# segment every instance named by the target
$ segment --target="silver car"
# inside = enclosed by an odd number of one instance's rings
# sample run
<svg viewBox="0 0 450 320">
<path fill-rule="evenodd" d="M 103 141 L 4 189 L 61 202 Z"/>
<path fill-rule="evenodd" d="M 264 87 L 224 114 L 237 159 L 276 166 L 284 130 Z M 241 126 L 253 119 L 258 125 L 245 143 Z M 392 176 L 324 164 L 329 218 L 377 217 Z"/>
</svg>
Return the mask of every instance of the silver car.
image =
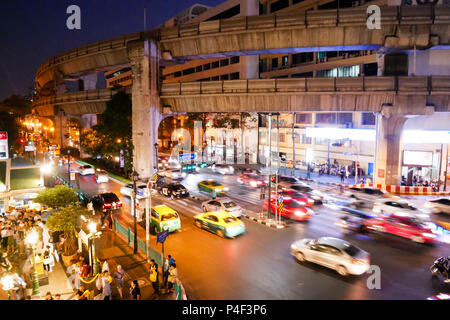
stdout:
<svg viewBox="0 0 450 320">
<path fill-rule="evenodd" d="M 291 253 L 295 258 L 301 262 L 309 261 L 335 270 L 342 276 L 353 275 L 360 275 L 366 272 L 370 266 L 370 255 L 366 252 L 344 240 L 330 237 L 322 237 L 316 240 L 310 239 L 305 239 L 299 240 L 291 244 Z"/>
<path fill-rule="evenodd" d="M 222 199 L 209 200 L 202 203 L 202 208 L 203 212 L 225 211 L 229 213 L 235 217 L 239 218 L 241 217 L 243 213 L 243 209 L 233 201 L 231 199 L 227 198 L 220 198 Z"/>
<path fill-rule="evenodd" d="M 430 209 L 431 212 L 436 213 L 443 213 L 450 214 L 450 198 L 440 198 L 438 199 L 433 199 L 428 201 L 425 205 L 426 208 Z"/>
<path fill-rule="evenodd" d="M 230 174 L 230 175 L 234 174 L 234 170 L 233 166 L 225 164 L 213 164 L 211 168 L 213 172 L 222 174 L 223 175 Z"/>
<path fill-rule="evenodd" d="M 172 169 L 164 171 L 163 171 L 159 174 L 162 176 L 169 178 L 173 180 L 179 180 L 184 179 L 187 175 L 187 173 L 185 172 L 181 172 L 181 170 L 179 169 Z"/>
<path fill-rule="evenodd" d="M 353 199 L 351 203 L 357 206 L 364 207 L 373 208 L 373 203 L 377 200 L 384 197 L 390 197 L 389 193 L 383 190 L 369 187 L 365 187 L 361 188 L 357 187 L 350 187 L 343 193 Z"/>
<path fill-rule="evenodd" d="M 375 201 L 373 208 L 373 212 L 379 214 L 383 213 L 406 214 L 416 217 L 423 220 L 429 220 L 430 216 L 423 210 L 417 207 L 412 203 L 404 199 L 398 198 L 382 198 Z"/>
</svg>

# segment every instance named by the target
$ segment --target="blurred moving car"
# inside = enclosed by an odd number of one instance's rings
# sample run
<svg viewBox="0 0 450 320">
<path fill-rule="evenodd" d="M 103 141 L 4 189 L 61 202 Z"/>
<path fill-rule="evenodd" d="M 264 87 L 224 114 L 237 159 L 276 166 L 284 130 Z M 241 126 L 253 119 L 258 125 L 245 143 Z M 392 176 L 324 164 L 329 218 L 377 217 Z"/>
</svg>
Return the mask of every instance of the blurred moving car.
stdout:
<svg viewBox="0 0 450 320">
<path fill-rule="evenodd" d="M 298 201 L 303 205 L 310 207 L 314 205 L 314 200 L 311 199 L 305 195 L 294 190 L 292 190 L 284 188 L 278 191 L 278 196 L 282 196 L 286 201 L 293 199 Z M 277 192 L 273 191 L 272 192 L 272 197 L 276 197 Z"/>
<path fill-rule="evenodd" d="M 93 175 L 95 174 L 95 170 L 92 166 L 88 165 L 84 165 L 79 167 L 78 166 L 78 171 L 80 175 L 84 176 L 87 175 Z"/>
<path fill-rule="evenodd" d="M 211 167 L 212 171 L 216 173 L 219 173 L 223 175 L 230 174 L 230 175 L 234 174 L 234 170 L 233 166 L 225 164 L 213 164 Z"/>
<path fill-rule="evenodd" d="M 340 217 L 339 221 L 335 223 L 340 227 L 342 232 L 346 234 L 350 232 L 361 233 L 366 233 L 366 228 L 365 221 L 368 219 L 375 218 L 376 215 L 371 214 L 348 207 L 343 207 L 342 211 L 345 215 Z"/>
<path fill-rule="evenodd" d="M 430 216 L 423 210 L 418 208 L 412 203 L 404 199 L 398 198 L 382 198 L 375 201 L 373 207 L 373 212 L 378 213 L 402 213 L 409 214 L 423 220 L 429 220 Z"/>
<path fill-rule="evenodd" d="M 97 211 L 107 212 L 107 211 L 120 209 L 122 207 L 122 203 L 115 193 L 109 192 L 110 193 L 105 193 L 99 194 L 93 197 L 92 202 L 94 210 Z"/>
<path fill-rule="evenodd" d="M 198 188 L 200 191 L 204 191 L 210 193 L 214 192 L 215 191 L 217 196 L 226 194 L 226 192 L 230 189 L 226 187 L 214 180 L 203 180 L 198 183 Z"/>
<path fill-rule="evenodd" d="M 233 201 L 231 199 L 227 198 L 223 198 L 221 199 L 209 200 L 202 203 L 202 208 L 203 212 L 207 212 L 224 211 L 228 213 L 229 213 L 235 217 L 239 218 L 241 217 L 243 213 L 243 209 Z"/>
<path fill-rule="evenodd" d="M 302 205 L 299 201 L 293 200 L 283 200 L 283 209 L 280 214 L 284 217 L 297 221 L 303 221 L 307 220 L 312 217 L 314 213 L 312 209 L 307 208 L 303 203 Z M 275 214 L 278 210 L 278 206 L 277 201 L 274 196 L 271 199 L 271 212 Z M 268 200 L 265 200 L 263 207 L 264 211 L 268 209 Z"/>
<path fill-rule="evenodd" d="M 102 183 L 109 182 L 109 177 L 107 172 L 103 170 L 97 169 L 96 171 L 95 178 L 97 183 Z"/>
<path fill-rule="evenodd" d="M 406 238 L 418 243 L 434 243 L 437 236 L 428 226 L 424 224 L 422 220 L 404 213 L 398 213 L 396 214 L 391 214 L 384 216 L 379 216 L 372 219 L 368 219 L 365 223 L 368 230 L 395 235 Z"/>
<path fill-rule="evenodd" d="M 429 209 L 433 213 L 441 213 L 450 214 L 450 198 L 441 198 L 437 199 L 433 199 L 428 201 L 425 205 L 425 207 Z"/>
<path fill-rule="evenodd" d="M 221 211 L 217 212 L 208 212 L 194 216 L 194 224 L 198 227 L 207 230 L 216 234 L 221 237 L 233 238 L 241 234 L 245 233 L 246 229 L 244 223 L 229 213 Z"/>
<path fill-rule="evenodd" d="M 298 184 L 283 186 L 281 187 L 284 188 L 291 189 L 307 195 L 308 195 L 308 197 L 314 200 L 314 204 L 323 204 L 324 195 L 319 191 L 312 188 L 306 184 L 302 182 Z"/>
<path fill-rule="evenodd" d="M 289 176 L 279 175 L 278 178 L 278 185 L 281 186 L 287 187 L 294 184 L 300 184 L 303 182 L 299 179 L 294 177 Z M 272 176 L 272 183 L 276 183 L 276 176 Z"/>
<path fill-rule="evenodd" d="M 352 187 L 343 192 L 352 199 L 352 204 L 358 207 L 364 207 L 373 208 L 373 203 L 377 200 L 384 197 L 388 198 L 392 196 L 389 193 L 383 190 L 370 187 Z"/>
<path fill-rule="evenodd" d="M 189 191 L 181 184 L 177 182 L 178 183 L 172 183 L 166 184 L 168 183 L 163 183 L 159 185 L 158 186 L 159 191 L 161 194 L 171 198 L 171 199 L 180 198 L 185 198 L 189 196 Z"/>
<path fill-rule="evenodd" d="M 306 239 L 298 240 L 291 245 L 291 253 L 298 261 L 302 262 L 307 261 L 315 263 L 337 271 L 341 276 L 354 275 L 360 275 L 366 272 L 370 266 L 370 254 L 348 242 L 341 239 L 329 237 L 322 237 L 316 240 Z"/>
<path fill-rule="evenodd" d="M 159 233 L 165 230 L 172 232 L 179 230 L 181 227 L 181 221 L 177 212 L 168 206 L 166 205 L 159 205 L 157 206 L 153 206 L 151 210 L 151 219 L 150 230 L 155 234 Z"/>
<path fill-rule="evenodd" d="M 136 198 L 138 199 L 142 199 L 146 197 L 147 187 L 148 186 L 144 183 L 137 183 L 136 186 Z M 131 197 L 132 195 L 133 188 L 133 184 L 126 184 L 126 185 L 120 188 L 120 193 L 127 196 Z"/>
<path fill-rule="evenodd" d="M 186 177 L 187 176 L 187 172 L 183 172 L 179 169 L 170 169 L 161 172 L 158 174 L 164 177 L 169 178 L 173 180 L 180 180 Z"/>
<path fill-rule="evenodd" d="M 237 179 L 237 183 L 248 185 L 252 187 L 261 187 L 266 185 L 268 181 L 256 174 L 247 172 L 240 175 Z"/>
</svg>

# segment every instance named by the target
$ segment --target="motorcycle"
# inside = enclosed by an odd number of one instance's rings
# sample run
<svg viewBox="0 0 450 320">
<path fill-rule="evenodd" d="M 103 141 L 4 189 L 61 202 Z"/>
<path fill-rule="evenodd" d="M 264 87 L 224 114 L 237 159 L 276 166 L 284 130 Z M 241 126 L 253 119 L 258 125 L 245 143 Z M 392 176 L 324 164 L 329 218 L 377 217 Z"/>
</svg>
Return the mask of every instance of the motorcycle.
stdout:
<svg viewBox="0 0 450 320">
<path fill-rule="evenodd" d="M 449 270 L 446 269 L 446 263 L 448 259 L 449 258 L 441 257 L 437 259 L 436 259 L 433 264 L 430 268 L 430 272 L 431 272 L 433 277 L 437 277 L 441 276 L 445 279 L 447 280 L 448 278 L 448 274 Z M 445 281 L 448 282 L 450 282 L 449 281 Z"/>
</svg>

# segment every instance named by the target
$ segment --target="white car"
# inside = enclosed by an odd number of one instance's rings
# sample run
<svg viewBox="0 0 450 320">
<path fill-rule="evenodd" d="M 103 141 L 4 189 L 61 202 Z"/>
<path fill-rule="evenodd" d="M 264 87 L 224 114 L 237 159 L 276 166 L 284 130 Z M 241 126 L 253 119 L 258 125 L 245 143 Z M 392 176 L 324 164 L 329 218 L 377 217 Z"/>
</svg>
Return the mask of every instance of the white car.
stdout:
<svg viewBox="0 0 450 320">
<path fill-rule="evenodd" d="M 136 187 L 136 197 L 137 199 L 141 199 L 145 198 L 147 191 L 148 190 L 146 184 L 137 184 Z M 132 195 L 133 188 L 133 184 L 128 184 L 120 188 L 120 193 L 127 196 L 131 197 Z"/>
<path fill-rule="evenodd" d="M 220 198 L 222 199 L 209 200 L 202 203 L 202 208 L 203 212 L 225 211 L 237 218 L 241 217 L 243 213 L 243 209 L 229 198 Z"/>
<path fill-rule="evenodd" d="M 299 240 L 291 244 L 291 253 L 295 258 L 301 262 L 309 261 L 335 270 L 342 276 L 353 275 L 360 275 L 365 273 L 370 267 L 370 255 L 365 251 L 341 239 L 329 237 L 322 237 L 316 240 L 310 239 L 305 239 Z"/>
<path fill-rule="evenodd" d="M 384 214 L 382 213 L 391 214 L 410 215 L 423 220 L 429 220 L 430 216 L 426 211 L 418 208 L 412 203 L 404 199 L 398 198 L 384 198 L 374 201 L 373 212 L 379 214 Z"/>
<path fill-rule="evenodd" d="M 109 177 L 107 172 L 103 170 L 97 170 L 95 177 L 97 183 L 104 183 L 109 182 Z"/>
<path fill-rule="evenodd" d="M 89 165 L 83 165 L 85 166 L 80 166 L 78 169 L 79 174 L 83 176 L 88 175 L 94 175 L 95 173 L 95 169 Z"/>
<path fill-rule="evenodd" d="M 230 174 L 230 175 L 234 174 L 234 170 L 233 166 L 224 164 L 213 164 L 211 167 L 212 171 L 216 173 L 219 173 L 223 175 Z"/>
<path fill-rule="evenodd" d="M 159 173 L 159 175 L 175 180 L 184 179 L 187 175 L 187 173 L 185 172 L 181 172 L 181 170 L 179 169 L 169 169 L 171 170 L 166 170 Z"/>
<path fill-rule="evenodd" d="M 383 190 L 369 187 L 365 187 L 361 188 L 357 187 L 350 187 L 343 193 L 351 198 L 352 198 L 352 203 L 356 205 L 364 207 L 373 208 L 373 203 L 377 200 L 381 198 L 388 198 L 392 196 L 389 193 Z"/>
<path fill-rule="evenodd" d="M 450 214 L 450 198 L 441 198 L 437 199 L 432 199 L 428 201 L 425 205 L 425 207 L 429 209 L 433 213 L 443 213 Z"/>
</svg>

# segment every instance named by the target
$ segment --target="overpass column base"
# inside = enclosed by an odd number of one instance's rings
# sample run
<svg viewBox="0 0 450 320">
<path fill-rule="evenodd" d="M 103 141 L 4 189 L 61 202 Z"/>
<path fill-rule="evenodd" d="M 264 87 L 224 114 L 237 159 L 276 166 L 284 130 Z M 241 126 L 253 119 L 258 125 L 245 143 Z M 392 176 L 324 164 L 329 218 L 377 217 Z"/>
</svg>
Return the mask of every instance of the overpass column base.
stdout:
<svg viewBox="0 0 450 320">
<path fill-rule="evenodd" d="M 391 115 L 387 117 L 381 114 L 377 116 L 376 141 L 375 166 L 374 179 L 374 184 L 393 185 L 399 185 L 401 181 L 401 154 L 402 146 L 401 137 L 403 126 L 408 117 L 401 115 Z"/>
<path fill-rule="evenodd" d="M 151 179 L 153 176 L 153 169 L 156 164 L 155 145 L 158 141 L 158 127 L 162 119 L 159 90 L 159 71 L 160 49 L 159 42 L 152 40 L 128 42 L 127 51 L 132 70 L 133 83 L 132 90 L 132 137 L 134 146 L 133 157 L 134 168 L 138 173 L 141 180 Z"/>
</svg>

